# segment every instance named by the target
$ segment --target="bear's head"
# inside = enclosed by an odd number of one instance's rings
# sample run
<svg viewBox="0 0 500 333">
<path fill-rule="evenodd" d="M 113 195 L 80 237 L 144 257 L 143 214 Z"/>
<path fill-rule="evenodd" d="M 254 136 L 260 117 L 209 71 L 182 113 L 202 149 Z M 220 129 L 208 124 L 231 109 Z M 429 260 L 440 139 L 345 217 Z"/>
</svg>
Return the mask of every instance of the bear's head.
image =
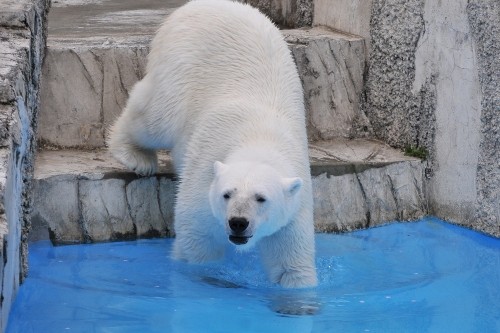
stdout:
<svg viewBox="0 0 500 333">
<path fill-rule="evenodd" d="M 251 248 L 260 239 L 273 234 L 288 224 L 300 205 L 300 192 L 302 185 L 302 179 L 297 177 L 291 178 L 282 177 L 272 166 L 265 164 L 258 164 L 250 162 L 242 162 L 227 164 L 215 161 L 214 168 L 214 177 L 210 189 L 209 196 L 212 212 L 218 221 L 223 224 L 229 240 L 243 249 Z"/>
</svg>

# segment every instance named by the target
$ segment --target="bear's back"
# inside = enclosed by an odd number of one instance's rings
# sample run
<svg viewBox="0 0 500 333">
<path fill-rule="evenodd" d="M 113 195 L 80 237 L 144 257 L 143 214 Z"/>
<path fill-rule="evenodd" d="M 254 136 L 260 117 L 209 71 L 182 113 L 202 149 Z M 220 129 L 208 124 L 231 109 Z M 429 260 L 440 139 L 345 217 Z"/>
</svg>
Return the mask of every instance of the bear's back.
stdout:
<svg viewBox="0 0 500 333">
<path fill-rule="evenodd" d="M 154 73 L 158 76 L 157 83 L 165 90 L 169 90 L 182 104 L 181 109 L 189 110 L 191 120 L 197 118 L 197 113 L 224 102 L 243 99 L 263 105 L 267 108 L 295 112 L 303 112 L 302 89 L 291 54 L 278 29 L 262 14 L 256 9 L 250 6 L 225 0 L 199 0 L 190 2 L 173 13 L 164 23 L 153 41 L 148 66 L 148 73 Z"/>
</svg>

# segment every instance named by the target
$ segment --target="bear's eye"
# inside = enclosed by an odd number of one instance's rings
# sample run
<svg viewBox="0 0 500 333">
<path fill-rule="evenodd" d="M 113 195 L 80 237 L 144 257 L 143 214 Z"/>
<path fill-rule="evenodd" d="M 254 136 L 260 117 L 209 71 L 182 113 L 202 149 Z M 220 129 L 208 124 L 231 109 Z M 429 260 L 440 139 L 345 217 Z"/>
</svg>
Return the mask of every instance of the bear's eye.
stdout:
<svg viewBox="0 0 500 333">
<path fill-rule="evenodd" d="M 260 195 L 256 195 L 256 201 L 260 203 L 262 203 L 266 202 L 266 198 L 264 196 Z"/>
<path fill-rule="evenodd" d="M 228 192 L 224 194 L 223 197 L 223 198 L 227 200 L 230 199 L 231 196 L 229 192 Z"/>
</svg>

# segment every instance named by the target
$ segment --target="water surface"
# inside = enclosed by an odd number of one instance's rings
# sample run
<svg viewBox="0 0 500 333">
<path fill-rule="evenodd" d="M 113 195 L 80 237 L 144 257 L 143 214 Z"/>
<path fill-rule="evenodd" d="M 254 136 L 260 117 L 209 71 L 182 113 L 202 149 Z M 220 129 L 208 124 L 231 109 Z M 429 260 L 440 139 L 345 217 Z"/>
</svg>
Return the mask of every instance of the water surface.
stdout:
<svg viewBox="0 0 500 333">
<path fill-rule="evenodd" d="M 257 253 L 229 253 L 224 261 L 208 265 L 190 265 L 170 260 L 171 239 L 143 240 L 139 241 L 54 247 L 47 242 L 30 244 L 30 275 L 21 287 L 9 319 L 7 333 L 41 333 L 64 332 L 100 333 L 207 332 L 288 332 L 500 332 L 500 240 L 496 239 L 428 217 L 416 223 L 400 223 L 340 235 L 318 234 L 316 239 L 319 286 L 309 290 L 291 291 L 269 284 L 261 267 Z M 297 312 L 312 313 L 308 315 L 292 315 Z"/>
</svg>

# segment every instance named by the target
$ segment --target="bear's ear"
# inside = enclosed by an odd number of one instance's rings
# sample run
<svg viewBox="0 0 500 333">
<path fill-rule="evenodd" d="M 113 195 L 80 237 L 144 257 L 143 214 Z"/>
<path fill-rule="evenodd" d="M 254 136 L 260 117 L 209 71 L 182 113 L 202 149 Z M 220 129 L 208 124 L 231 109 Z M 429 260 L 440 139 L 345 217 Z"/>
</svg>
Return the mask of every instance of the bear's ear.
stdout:
<svg viewBox="0 0 500 333">
<path fill-rule="evenodd" d="M 298 193 L 303 183 L 302 179 L 298 177 L 293 177 L 295 178 L 283 178 L 282 181 L 283 187 L 286 195 L 291 197 Z"/>
<path fill-rule="evenodd" d="M 217 161 L 215 162 L 214 163 L 214 172 L 216 176 L 225 171 L 228 167 L 227 165 L 221 162 Z"/>
</svg>

